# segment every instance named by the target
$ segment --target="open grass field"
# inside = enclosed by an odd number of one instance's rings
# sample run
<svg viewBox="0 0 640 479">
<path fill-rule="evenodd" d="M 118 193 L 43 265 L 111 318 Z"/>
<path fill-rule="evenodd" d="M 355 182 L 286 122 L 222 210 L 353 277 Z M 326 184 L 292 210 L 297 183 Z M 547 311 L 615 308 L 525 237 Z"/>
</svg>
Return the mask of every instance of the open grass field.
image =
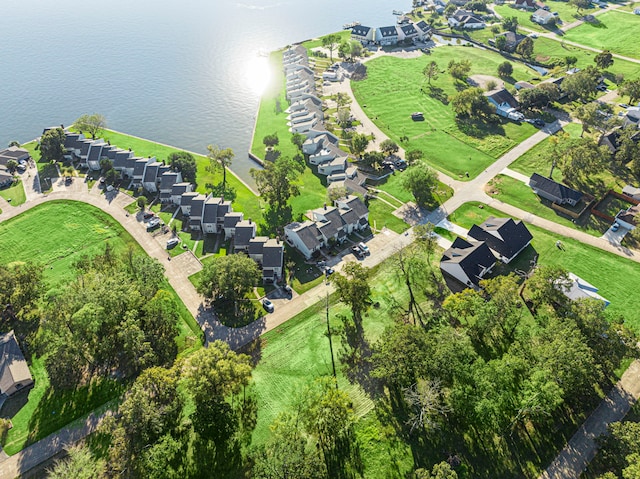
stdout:
<svg viewBox="0 0 640 479">
<path fill-rule="evenodd" d="M 45 276 L 50 282 L 57 283 L 70 280 L 74 275 L 71 265 L 84 255 L 94 255 L 103 251 L 107 241 L 116 252 L 123 253 L 130 247 L 139 248 L 134 239 L 109 215 L 87 204 L 73 201 L 52 201 L 39 206 L 0 224 L 0 263 L 6 264 L 17 261 L 35 260 L 45 265 Z"/>
<path fill-rule="evenodd" d="M 541 198 L 533 192 L 529 186 L 518 180 L 504 175 L 500 175 L 493 179 L 487 189 L 489 194 L 499 200 L 522 209 L 535 215 L 555 222 L 559 224 L 579 230 L 597 237 L 600 237 L 610 226 L 610 224 L 599 218 L 586 212 L 581 218 L 579 222 L 575 222 L 570 218 L 561 214 L 552 208 L 549 201 Z"/>
<path fill-rule="evenodd" d="M 593 48 L 602 49 L 607 49 L 613 52 L 621 55 L 640 59 L 640 46 L 637 40 L 637 35 L 640 30 L 640 16 L 622 12 L 610 11 L 597 16 L 598 23 L 593 24 L 589 23 L 585 23 L 566 32 L 565 39 L 582 44 Z M 615 59 L 614 65 L 619 60 Z"/>
<path fill-rule="evenodd" d="M 45 266 L 45 277 L 53 287 L 73 279 L 72 263 L 84 255 L 94 255 L 102 252 L 108 242 L 116 253 L 125 253 L 129 247 L 142 252 L 138 244 L 112 217 L 98 209 L 84 203 L 72 201 L 51 201 L 30 210 L 10 220 L 0 223 L 0 263 L 5 264 L 17 261 L 36 260 Z M 16 452 L 26 445 L 36 441 L 120 395 L 125 387 L 109 380 L 103 380 L 67 393 L 52 393 L 42 359 L 34 357 L 30 369 L 37 385 L 29 394 L 29 400 L 13 419 L 14 427 L 9 434 L 6 450 L 9 454 Z M 174 295 L 182 321 L 178 322 L 179 335 L 176 340 L 181 356 L 202 346 L 202 333 L 198 325 L 168 282 L 162 287 Z"/>
<path fill-rule="evenodd" d="M 26 200 L 26 197 L 23 185 L 21 180 L 19 180 L 8 188 L 4 188 L 0 189 L 0 196 L 11 203 L 11 205 L 16 206 L 23 204 Z"/>
<path fill-rule="evenodd" d="M 576 64 L 578 68 L 582 68 L 595 65 L 593 59 L 598 53 L 563 43 L 561 39 L 556 40 L 544 37 L 540 37 L 534 41 L 534 54 L 537 61 L 544 63 L 559 62 L 563 62 L 567 56 L 575 56 L 578 60 Z M 637 64 L 632 62 L 615 58 L 612 66 L 607 71 L 613 74 L 622 73 L 626 79 L 632 79 L 640 77 L 640 70 Z M 608 87 L 611 89 L 617 86 L 613 83 L 608 81 Z M 568 34 L 576 30 L 583 27 L 576 27 L 578 28 L 569 30 Z"/>
<path fill-rule="evenodd" d="M 30 369 L 35 382 L 34 388 L 29 392 L 28 401 L 12 419 L 13 427 L 8 434 L 6 443 L 3 449 L 9 455 L 14 454 L 28 445 L 41 439 L 65 426 L 74 420 L 81 418 L 98 408 L 117 399 L 126 389 L 126 384 L 119 383 L 113 380 L 101 380 L 73 391 L 54 392 L 50 387 L 49 379 L 46 372 L 43 359 L 34 357 Z"/>
<path fill-rule="evenodd" d="M 452 176 L 466 179 L 466 171 L 473 178 L 499 157 L 535 132 L 535 128 L 528 124 L 520 125 L 507 121 L 489 125 L 481 125 L 474 131 L 463 131 L 464 126 L 458 125 L 448 99 L 457 93 L 459 87 L 445 70 L 450 60 L 471 60 L 472 67 L 470 75 L 481 74 L 496 76 L 497 66 L 505 60 L 499 54 L 470 47 L 447 46 L 433 49 L 432 54 L 410 59 L 403 59 L 386 56 L 375 59 L 367 63 L 367 79 L 351 84 L 357 100 L 377 126 L 406 150 L 419 149 L 425 153 L 426 161 L 432 166 Z M 433 80 L 431 90 L 421 72 L 430 61 L 436 61 L 441 72 L 438 78 Z M 531 79 L 535 72 L 515 63 L 512 82 Z M 425 122 L 413 122 L 409 116 L 414 111 L 424 111 Z M 409 141 L 399 142 L 402 136 L 407 136 Z"/>
<path fill-rule="evenodd" d="M 317 377 L 331 375 L 331 360 L 327 335 L 325 304 L 321 302 L 304 311 L 277 328 L 264 335 L 259 363 L 253 373 L 258 406 L 258 420 L 253 435 L 253 444 L 261 444 L 270 436 L 269 425 L 279 413 L 288 409 L 299 396 L 306 386 Z M 374 403 L 364 390 L 356 384 L 351 384 L 338 369 L 339 387 L 348 392 L 354 404 L 355 412 L 360 419 L 356 428 L 361 445 L 366 478 L 402 478 L 412 468 L 413 462 L 409 446 L 397 438 L 394 430 L 382 426 L 374 410 Z M 371 283 L 374 302 L 380 302 L 379 308 L 371 310 L 363 320 L 367 341 L 374 342 L 383 334 L 385 327 L 391 325 L 398 305 L 406 301 L 406 292 L 395 280 L 391 262 L 387 262 L 375 270 Z M 338 314 L 347 314 L 347 309 L 332 296 L 330 300 L 330 323 L 333 329 L 341 325 Z M 341 349 L 339 336 L 333 335 L 334 352 L 336 356 Z"/>
<path fill-rule="evenodd" d="M 598 288 L 600 294 L 611 302 L 607 310 L 612 316 L 622 316 L 627 324 L 636 332 L 640 332 L 640 313 L 638 309 L 636 296 L 632 293 L 640 278 L 640 269 L 637 263 L 574 240 L 531 225 L 527 225 L 533 236 L 532 246 L 539 255 L 538 265 L 558 265 L 581 277 Z M 482 209 L 478 208 L 478 203 L 466 203 L 449 216 L 451 221 L 465 228 L 469 228 L 474 224 L 482 222 L 489 216 L 505 217 L 504 214 L 485 205 Z M 561 240 L 565 247 L 564 252 L 555 246 L 556 240 Z"/>
</svg>

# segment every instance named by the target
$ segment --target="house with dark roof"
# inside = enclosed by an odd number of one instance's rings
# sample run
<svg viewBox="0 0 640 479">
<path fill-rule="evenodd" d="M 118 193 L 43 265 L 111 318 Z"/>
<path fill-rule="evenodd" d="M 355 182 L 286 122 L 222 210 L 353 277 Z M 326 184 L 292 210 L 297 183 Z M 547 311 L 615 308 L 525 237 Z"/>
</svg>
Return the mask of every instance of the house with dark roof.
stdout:
<svg viewBox="0 0 640 479">
<path fill-rule="evenodd" d="M 323 208 L 319 208 L 312 211 L 312 218 L 321 234 L 325 244 L 330 244 L 336 242 L 341 243 L 346 239 L 347 233 L 344 227 L 343 219 L 337 207 L 325 205 Z"/>
<path fill-rule="evenodd" d="M 458 236 L 449 249 L 445 251 L 440 262 L 440 267 L 443 272 L 449 275 L 468 287 L 476 288 L 481 280 L 491 271 L 496 262 L 495 258 L 486 243 L 472 240 L 468 241 Z"/>
<path fill-rule="evenodd" d="M 535 10 L 539 9 L 548 8 L 545 4 L 539 1 L 535 0 L 515 0 L 514 5 L 515 8 L 527 10 Z"/>
<path fill-rule="evenodd" d="M 155 163 L 155 158 L 147 158 L 133 157 L 133 166 L 134 164 L 133 172 L 131 176 L 133 180 L 136 184 L 141 184 L 145 175 L 147 164 Z"/>
<path fill-rule="evenodd" d="M 498 90 L 494 90 L 484 93 L 490 104 L 496 108 L 496 114 L 510 119 L 516 121 L 520 121 L 524 119 L 524 115 L 518 111 L 520 106 L 517 100 L 505 89 L 503 88 Z"/>
<path fill-rule="evenodd" d="M 581 192 L 575 190 L 567 186 L 550 179 L 534 173 L 529 180 L 529 185 L 536 194 L 541 197 L 560 205 L 567 204 L 574 206 L 579 203 L 583 196 Z"/>
<path fill-rule="evenodd" d="M 173 185 L 171 189 L 170 199 L 170 203 L 175 205 L 180 206 L 181 202 L 181 197 L 184 193 L 193 192 L 193 184 L 186 182 L 181 182 Z"/>
<path fill-rule="evenodd" d="M 217 197 L 209 197 L 204 204 L 201 223 L 201 229 L 203 233 L 208 233 L 213 234 L 218 233 L 218 226 L 217 222 L 218 214 L 218 205 L 220 204 L 221 198 Z"/>
<path fill-rule="evenodd" d="M 298 250 L 306 259 L 310 259 L 314 253 L 320 250 L 324 245 L 322 235 L 313 221 L 306 221 L 303 223 L 294 222 L 285 226 L 285 239 L 288 244 Z"/>
<path fill-rule="evenodd" d="M 160 201 L 163 203 L 171 203 L 172 199 L 172 190 L 174 185 L 182 183 L 182 176 L 181 172 L 177 171 L 165 171 L 159 178 L 159 185 Z"/>
<path fill-rule="evenodd" d="M 469 29 L 480 29 L 485 27 L 485 24 L 483 20 L 472 12 L 461 9 L 458 9 L 452 16 L 448 18 L 448 22 L 450 27 L 454 28 Z"/>
<path fill-rule="evenodd" d="M 533 238 L 531 234 L 525 225 L 521 220 L 515 221 L 510 218 L 496 218 L 491 216 L 480 225 L 473 225 L 468 234 L 469 237 L 477 241 L 483 241 L 500 261 L 506 264 L 510 263 L 521 252 L 528 246 Z"/>
<path fill-rule="evenodd" d="M 391 26 L 380 27 L 376 29 L 375 34 L 375 42 L 383 46 L 389 46 L 397 44 L 399 37 L 398 31 L 395 25 Z"/>
<path fill-rule="evenodd" d="M 399 40 L 402 41 L 408 41 L 406 42 L 412 41 L 418 37 L 419 33 L 414 24 L 410 23 L 406 24 L 398 26 L 399 34 Z"/>
<path fill-rule="evenodd" d="M 357 221 L 350 221 L 346 224 L 348 234 L 352 233 L 355 229 L 359 231 L 367 228 L 368 226 L 369 211 L 367 207 L 359 197 L 354 195 L 351 195 L 335 200 L 334 205 L 341 210 L 341 214 L 345 214 L 351 210 L 356 216 L 352 216 L 351 214 L 347 215 L 354 218 L 357 217 Z"/>
<path fill-rule="evenodd" d="M 509 52 L 514 52 L 519 44 L 527 37 L 523 35 L 509 31 L 497 34 L 494 40 L 494 44 L 497 43 L 497 39 L 501 37 L 505 37 L 505 44 L 503 50 Z"/>
<path fill-rule="evenodd" d="M 96 139 L 98 140 L 93 140 L 88 144 L 88 148 L 86 156 L 86 166 L 93 171 L 97 171 L 101 169 L 100 162 L 102 158 L 102 149 L 105 144 L 104 140 L 100 139 Z"/>
<path fill-rule="evenodd" d="M 159 175 L 159 171 L 162 163 L 158 162 L 154 162 L 146 165 L 143 176 L 142 180 L 142 184 L 143 188 L 149 192 L 153 193 L 157 191 L 157 185 L 156 181 Z"/>
<path fill-rule="evenodd" d="M 256 224 L 251 219 L 247 220 L 243 220 L 237 223 L 235 227 L 235 234 L 233 242 L 234 244 L 234 252 L 244 251 L 248 251 L 251 239 L 255 238 L 256 228 Z"/>
<path fill-rule="evenodd" d="M 277 239 L 270 239 L 264 243 L 261 263 L 262 269 L 263 281 L 276 281 L 283 276 L 283 263 L 284 245 Z"/>
<path fill-rule="evenodd" d="M 34 382 L 23 354 L 18 343 L 13 330 L 0 336 L 0 395 L 6 398 L 27 387 L 31 386 Z"/>
<path fill-rule="evenodd" d="M 0 151 L 0 166 L 7 166 L 9 161 L 13 160 L 17 162 L 29 160 L 30 154 L 28 150 L 15 146 L 11 146 Z"/>
<path fill-rule="evenodd" d="M 0 167 L 0 188 L 9 187 L 13 182 L 13 175 L 4 167 Z"/>
<path fill-rule="evenodd" d="M 356 25 L 351 28 L 351 39 L 358 41 L 364 44 L 374 41 L 374 32 L 373 28 L 361 25 Z"/>
<path fill-rule="evenodd" d="M 423 41 L 425 41 L 431 38 L 433 30 L 431 26 L 426 22 L 426 21 L 422 20 L 415 25 L 418 33 L 417 38 Z"/>
<path fill-rule="evenodd" d="M 231 239 L 235 234 L 235 227 L 239 222 L 243 221 L 244 217 L 242 212 L 230 212 L 224 215 L 223 228 L 225 235 L 225 240 Z"/>
<path fill-rule="evenodd" d="M 204 208 L 205 202 L 209 199 L 210 195 L 197 194 L 197 195 L 191 198 L 189 216 L 189 228 L 193 231 L 202 231 L 202 220 L 204 212 Z"/>
<path fill-rule="evenodd" d="M 191 211 L 191 207 L 194 199 L 200 195 L 199 193 L 192 191 L 186 192 L 181 195 L 179 204 L 181 209 L 182 214 L 185 216 L 190 216 Z"/>
<path fill-rule="evenodd" d="M 609 132 L 604 134 L 600 137 L 598 145 L 607 147 L 611 154 L 615 154 L 618 150 L 621 145 L 620 143 L 620 139 L 622 135 L 622 129 L 618 127 Z M 634 132 L 631 138 L 634 143 L 638 143 L 640 140 L 640 132 L 636 131 L 638 132 Z"/>
</svg>

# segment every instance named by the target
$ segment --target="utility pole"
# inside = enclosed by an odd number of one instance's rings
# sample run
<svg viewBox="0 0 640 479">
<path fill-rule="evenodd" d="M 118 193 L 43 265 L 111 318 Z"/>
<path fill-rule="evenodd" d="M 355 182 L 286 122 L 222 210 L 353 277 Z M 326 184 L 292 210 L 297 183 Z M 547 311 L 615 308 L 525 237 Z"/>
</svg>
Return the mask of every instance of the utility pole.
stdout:
<svg viewBox="0 0 640 479">
<path fill-rule="evenodd" d="M 338 389 L 336 370 L 333 349 L 332 344 L 332 340 L 329 321 L 329 294 L 327 290 L 326 297 L 326 315 L 327 331 L 330 348 L 331 357 L 333 373 L 334 379 L 335 379 L 336 389 Z"/>
</svg>

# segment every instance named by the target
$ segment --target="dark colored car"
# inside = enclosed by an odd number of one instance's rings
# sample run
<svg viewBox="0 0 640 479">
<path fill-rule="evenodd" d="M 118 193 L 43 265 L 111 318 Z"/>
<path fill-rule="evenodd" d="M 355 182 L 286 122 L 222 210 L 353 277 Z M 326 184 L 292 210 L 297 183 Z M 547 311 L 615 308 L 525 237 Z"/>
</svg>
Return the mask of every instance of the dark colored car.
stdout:
<svg viewBox="0 0 640 479">
<path fill-rule="evenodd" d="M 351 249 L 352 253 L 359 258 L 363 258 L 364 256 L 364 254 L 362 250 L 357 246 L 353 246 Z"/>
</svg>

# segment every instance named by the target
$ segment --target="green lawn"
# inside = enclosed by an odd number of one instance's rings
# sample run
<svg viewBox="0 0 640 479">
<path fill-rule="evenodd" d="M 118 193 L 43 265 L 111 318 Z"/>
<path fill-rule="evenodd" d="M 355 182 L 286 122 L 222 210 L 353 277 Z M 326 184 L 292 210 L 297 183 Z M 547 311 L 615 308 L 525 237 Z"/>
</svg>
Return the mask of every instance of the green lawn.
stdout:
<svg viewBox="0 0 640 479">
<path fill-rule="evenodd" d="M 540 37 L 534 41 L 534 53 L 536 60 L 542 63 L 562 63 L 567 56 L 573 56 L 577 58 L 577 67 L 582 68 L 595 65 L 593 59 L 598 53 L 563 43 L 561 39 L 556 40 L 548 38 Z M 614 64 L 607 70 L 613 74 L 622 73 L 626 79 L 632 79 L 640 76 L 640 72 L 637 64 L 627 61 L 619 59 L 614 59 Z M 615 84 L 609 82 L 609 88 L 615 88 Z M 575 29 L 569 30 L 568 35 L 575 30 L 583 27 L 578 27 Z M 625 14 L 619 15 L 630 16 Z"/>
<path fill-rule="evenodd" d="M 633 330 L 640 333 L 640 311 L 638 310 L 636 297 L 633 292 L 640 279 L 640 269 L 637 263 L 613 254 L 528 224 L 527 226 L 533 235 L 532 244 L 539 256 L 538 263 L 542 265 L 557 265 L 563 267 L 581 277 L 598 288 L 601 295 L 612 302 L 606 310 L 613 315 L 621 315 Z M 451 221 L 465 228 L 469 228 L 474 224 L 482 222 L 490 215 L 501 217 L 506 216 L 499 211 L 489 207 L 479 208 L 477 203 L 466 203 L 456 210 L 450 217 Z M 561 240 L 565 247 L 564 251 L 559 250 L 555 245 L 557 240 Z"/>
<path fill-rule="evenodd" d="M 593 48 L 602 49 L 607 49 L 615 53 L 626 56 L 640 59 L 640 46 L 637 41 L 638 31 L 640 31 L 640 16 L 630 14 L 621 12 L 610 11 L 597 16 L 598 23 L 593 24 L 589 23 L 585 23 L 566 32 L 565 39 L 582 44 Z M 615 59 L 614 65 L 619 60 Z"/>
<path fill-rule="evenodd" d="M 490 195 L 506 203 L 517 207 L 538 216 L 555 222 L 559 224 L 579 230 L 597 237 L 600 237 L 609 228 L 610 224 L 593 215 L 586 213 L 580 218 L 580 222 L 576 223 L 569 217 L 561 215 L 552 208 L 549 201 L 541 198 L 533 192 L 529 186 L 520 181 L 504 175 L 500 175 L 492 180 L 489 190 Z"/>
<path fill-rule="evenodd" d="M 530 18 L 534 11 L 520 10 L 508 5 L 495 5 L 494 10 L 503 17 L 517 17 L 519 25 L 540 32 L 555 31 L 555 27 L 544 28 L 545 26 L 532 22 Z M 577 9 L 566 2 L 556 1 L 547 3 L 552 12 L 558 12 L 560 19 L 566 24 L 573 22 L 582 16 L 594 12 L 597 8 L 586 9 L 581 12 L 581 16 L 577 15 Z"/>
<path fill-rule="evenodd" d="M 457 86 L 445 69 L 450 60 L 470 59 L 472 66 L 470 75 L 479 74 L 497 76 L 497 66 L 505 60 L 500 55 L 476 48 L 451 46 L 433 49 L 431 55 L 410 59 L 381 57 L 367 63 L 367 79 L 351 84 L 357 100 L 377 126 L 406 150 L 419 149 L 425 153 L 426 161 L 432 166 L 452 176 L 466 179 L 466 171 L 473 178 L 499 157 L 535 132 L 535 128 L 528 124 L 520 125 L 502 120 L 498 124 L 467 126 L 457 124 L 447 98 L 457 94 Z M 422 71 L 430 61 L 436 61 L 442 73 L 432 82 L 432 89 L 425 83 Z M 520 80 L 530 80 L 534 72 L 519 64 L 514 64 L 513 82 Z M 411 122 L 410 114 L 415 111 L 425 112 L 425 122 Z M 409 141 L 399 142 L 402 136 L 407 136 Z"/>
<path fill-rule="evenodd" d="M 70 391 L 54 391 L 49 387 L 50 383 L 44 365 L 44 359 L 34 357 L 30 368 L 35 384 L 33 388 L 29 393 L 29 400 L 12 419 L 13 427 L 8 434 L 6 443 L 3 449 L 9 455 L 15 454 L 26 446 L 35 442 L 60 429 L 75 420 L 84 416 L 119 397 L 126 390 L 126 385 L 110 379 L 95 380 L 89 385 Z"/>
<path fill-rule="evenodd" d="M 7 188 L 0 189 L 0 196 L 11 203 L 11 205 L 16 206 L 23 204 L 26 200 L 26 197 L 23 185 L 20 179 L 11 186 Z"/>
<path fill-rule="evenodd" d="M 258 419 L 253 435 L 253 444 L 259 445 L 265 442 L 270 435 L 269 426 L 279 413 L 289 409 L 305 386 L 317 377 L 331 374 L 331 360 L 327 335 L 325 304 L 321 302 L 304 311 L 277 328 L 263 335 L 259 362 L 253 372 L 254 388 L 258 403 Z M 348 381 L 337 363 L 338 369 L 339 387 L 348 392 L 353 402 L 356 414 L 359 418 L 356 430 L 360 442 L 361 452 L 365 470 L 364 478 L 402 478 L 414 466 L 409 446 L 396 436 L 396 431 L 381 424 L 374 408 L 374 403 L 361 387 Z M 371 281 L 374 302 L 379 302 L 379 308 L 370 310 L 363 323 L 367 340 L 371 343 L 380 338 L 387 326 L 391 325 L 397 313 L 397 305 L 406 303 L 407 297 L 405 289 L 395 281 L 393 263 L 387 262 L 375 269 Z M 337 303 L 335 295 L 330 298 L 330 322 L 332 329 L 342 325 L 337 315 L 350 313 L 342 304 Z M 340 339 L 336 334 L 332 336 L 335 355 L 341 350 Z"/>
</svg>

